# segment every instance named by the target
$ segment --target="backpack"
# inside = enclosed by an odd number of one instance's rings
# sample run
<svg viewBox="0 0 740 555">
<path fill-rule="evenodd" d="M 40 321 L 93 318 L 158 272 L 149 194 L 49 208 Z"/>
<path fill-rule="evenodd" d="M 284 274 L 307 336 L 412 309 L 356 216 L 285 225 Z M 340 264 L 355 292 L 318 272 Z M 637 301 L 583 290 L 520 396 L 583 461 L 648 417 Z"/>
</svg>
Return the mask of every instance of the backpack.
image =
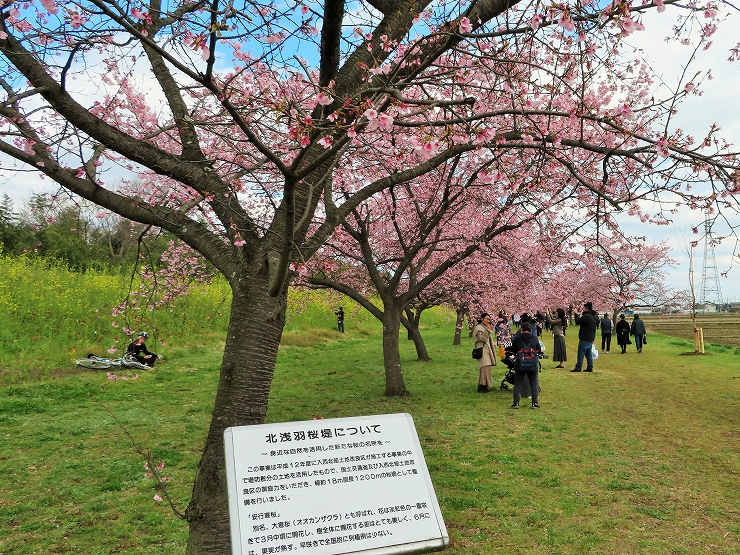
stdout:
<svg viewBox="0 0 740 555">
<path fill-rule="evenodd" d="M 536 372 L 539 368 L 539 359 L 537 350 L 531 347 L 526 347 L 516 353 L 517 370 L 521 372 Z"/>
</svg>

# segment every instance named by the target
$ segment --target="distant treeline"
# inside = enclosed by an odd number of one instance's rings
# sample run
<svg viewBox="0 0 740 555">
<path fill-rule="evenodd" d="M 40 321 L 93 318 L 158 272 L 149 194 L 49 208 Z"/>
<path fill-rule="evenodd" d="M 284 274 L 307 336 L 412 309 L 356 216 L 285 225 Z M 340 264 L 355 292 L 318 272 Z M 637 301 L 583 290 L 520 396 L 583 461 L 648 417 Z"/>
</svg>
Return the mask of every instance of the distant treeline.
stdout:
<svg viewBox="0 0 740 555">
<path fill-rule="evenodd" d="M 134 223 L 86 202 L 66 195 L 52 195 L 45 193 L 32 195 L 26 205 L 16 208 L 6 193 L 0 202 L 0 253 L 6 256 L 21 256 L 49 258 L 64 264 L 71 270 L 82 272 L 93 270 L 130 268 L 138 256 L 142 255 L 156 264 L 172 237 L 161 230 Z"/>
</svg>

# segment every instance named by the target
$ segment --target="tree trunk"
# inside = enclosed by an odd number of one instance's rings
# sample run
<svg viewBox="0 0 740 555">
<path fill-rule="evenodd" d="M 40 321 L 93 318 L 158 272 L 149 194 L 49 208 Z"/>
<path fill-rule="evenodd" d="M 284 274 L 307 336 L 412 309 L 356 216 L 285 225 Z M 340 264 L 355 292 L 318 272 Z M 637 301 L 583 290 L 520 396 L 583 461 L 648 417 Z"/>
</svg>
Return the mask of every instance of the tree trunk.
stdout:
<svg viewBox="0 0 740 555">
<path fill-rule="evenodd" d="M 383 353 L 386 381 L 386 387 L 384 395 L 389 396 L 408 396 L 409 393 L 405 386 L 402 373 L 399 346 L 400 320 L 400 311 L 395 307 L 386 305 L 384 308 L 383 319 Z"/>
<path fill-rule="evenodd" d="M 193 488 L 192 499 L 185 513 L 189 524 L 188 555 L 229 555 L 231 551 L 226 479 L 224 471 L 225 456 L 223 442 L 223 432 L 228 427 L 264 423 L 270 389 L 278 348 L 285 322 L 286 294 L 284 290 L 278 297 L 269 297 L 266 271 L 245 273 L 231 283 L 233 297 L 229 324 L 212 419 L 205 446 L 198 468 Z"/>
<path fill-rule="evenodd" d="M 406 309 L 406 320 L 402 322 L 407 330 L 407 338 L 413 341 L 417 352 L 417 360 L 422 361 L 431 361 L 431 359 L 426 348 L 425 343 L 419 329 L 420 319 L 422 310 L 418 310 L 415 312 L 409 309 Z"/>
<path fill-rule="evenodd" d="M 410 338 L 414 343 L 416 349 L 417 355 L 417 360 L 422 361 L 431 361 L 431 359 L 426 348 L 425 343 L 417 325 L 412 322 L 408 328 L 408 334 Z"/>
<path fill-rule="evenodd" d="M 461 338 L 462 330 L 464 323 L 465 314 L 467 313 L 467 309 L 456 309 L 456 319 L 455 332 L 453 342 L 453 346 L 461 345 Z"/>
</svg>

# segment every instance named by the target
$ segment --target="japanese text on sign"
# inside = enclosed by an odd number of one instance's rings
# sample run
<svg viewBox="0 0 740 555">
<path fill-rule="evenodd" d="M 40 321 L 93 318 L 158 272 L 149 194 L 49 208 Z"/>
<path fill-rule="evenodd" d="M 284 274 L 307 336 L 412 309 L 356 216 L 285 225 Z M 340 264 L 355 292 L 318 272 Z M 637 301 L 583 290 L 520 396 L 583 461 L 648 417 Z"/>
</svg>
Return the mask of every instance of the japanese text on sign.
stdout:
<svg viewBox="0 0 740 555">
<path fill-rule="evenodd" d="M 448 541 L 446 532 L 411 419 L 402 414 L 231 428 L 225 434 L 232 540 L 235 555 L 268 555 L 274 553 L 303 552 L 319 555 L 387 549 L 395 553 L 441 549 Z"/>
</svg>

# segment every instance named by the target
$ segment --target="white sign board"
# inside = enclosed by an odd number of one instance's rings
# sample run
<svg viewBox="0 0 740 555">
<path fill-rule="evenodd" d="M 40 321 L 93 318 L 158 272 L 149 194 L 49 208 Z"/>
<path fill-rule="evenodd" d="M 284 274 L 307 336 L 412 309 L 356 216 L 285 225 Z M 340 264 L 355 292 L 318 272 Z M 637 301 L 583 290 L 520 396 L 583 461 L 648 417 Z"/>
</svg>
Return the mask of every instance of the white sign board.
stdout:
<svg viewBox="0 0 740 555">
<path fill-rule="evenodd" d="M 229 428 L 224 432 L 232 548 L 233 555 L 264 555 L 290 553 L 301 553 L 313 555 L 407 553 L 440 550 L 448 544 L 449 540 L 411 416 L 407 413 L 236 427 Z"/>
</svg>

